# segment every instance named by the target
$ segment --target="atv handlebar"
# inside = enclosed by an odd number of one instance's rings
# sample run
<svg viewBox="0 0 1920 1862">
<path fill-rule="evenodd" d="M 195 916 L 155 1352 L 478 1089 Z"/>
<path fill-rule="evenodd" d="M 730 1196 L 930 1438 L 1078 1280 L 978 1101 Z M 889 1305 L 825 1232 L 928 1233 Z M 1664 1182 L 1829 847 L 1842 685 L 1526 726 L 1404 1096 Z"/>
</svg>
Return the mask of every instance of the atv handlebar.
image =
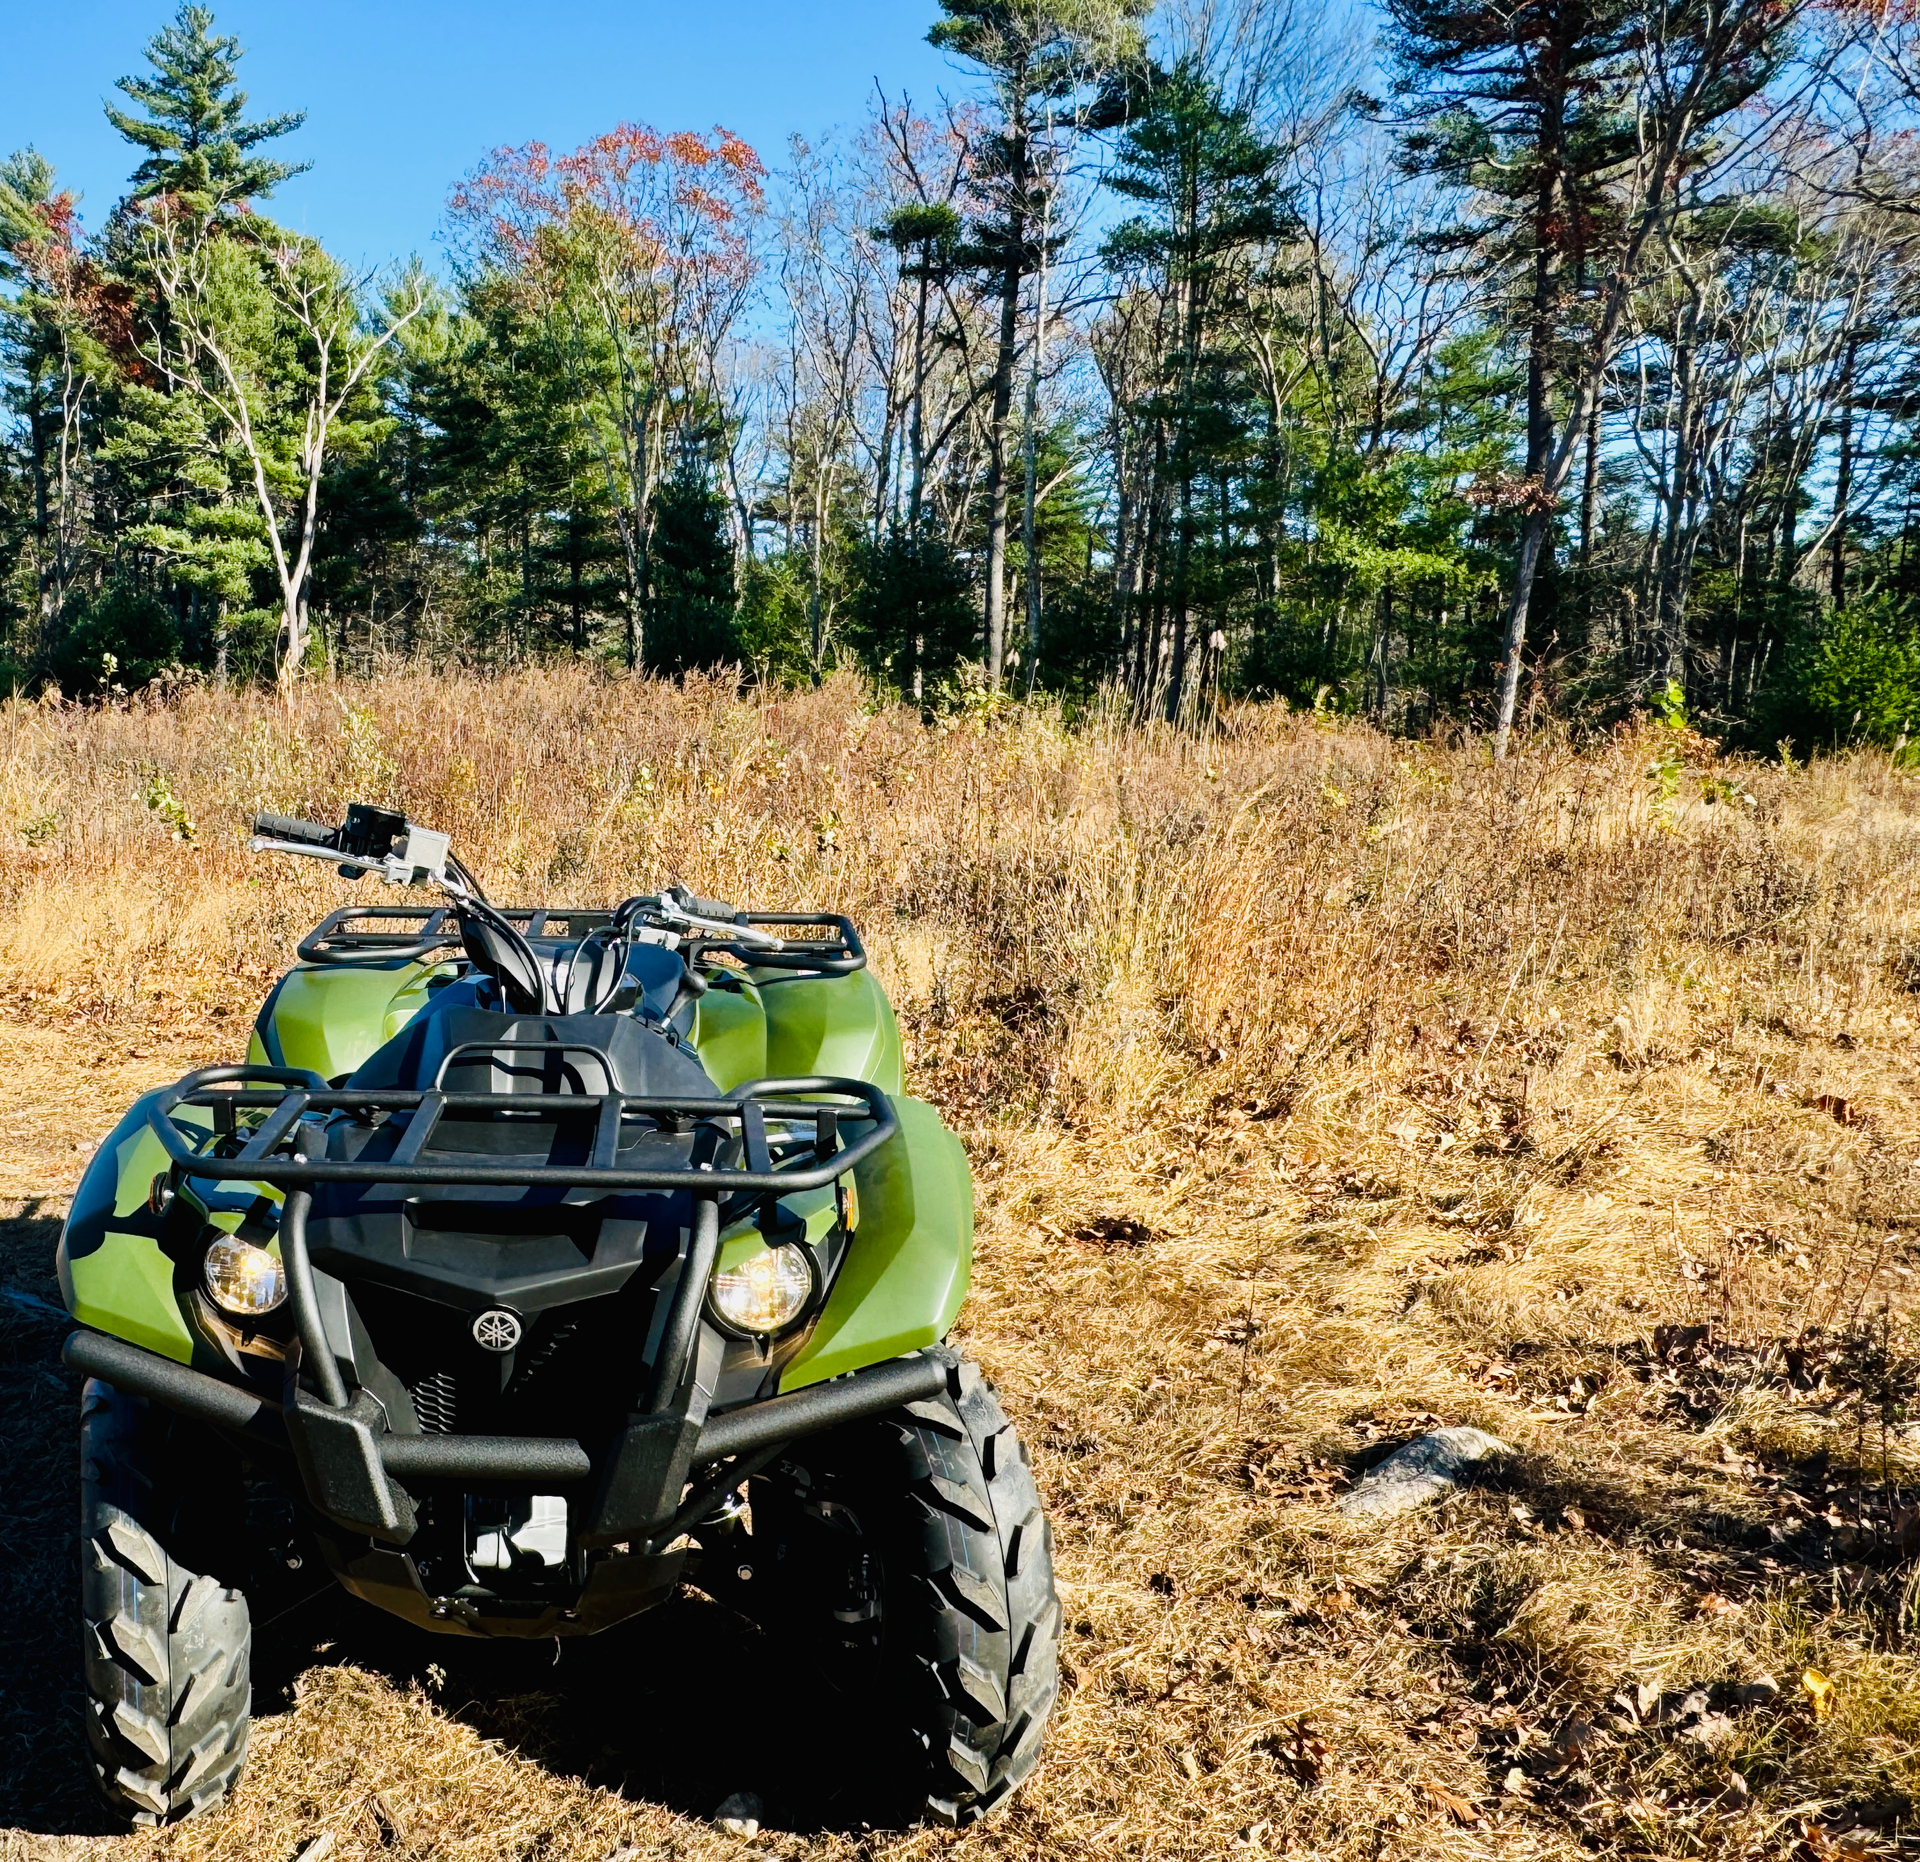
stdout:
<svg viewBox="0 0 1920 1862">
<path fill-rule="evenodd" d="M 318 847 L 333 848 L 337 846 L 338 830 L 312 821 L 262 811 L 253 817 L 252 832 L 255 837 Z"/>
<path fill-rule="evenodd" d="M 542 974 L 540 961 L 528 942 L 548 916 L 595 919 L 588 940 L 605 935 L 617 943 L 662 940 L 637 926 L 647 926 L 684 946 L 690 967 L 711 954 L 724 954 L 750 966 L 836 976 L 864 967 L 865 953 L 849 920 L 835 914 L 750 912 L 675 886 L 624 901 L 610 913 L 500 911 L 489 904 L 477 880 L 450 851 L 448 834 L 421 827 L 396 812 L 356 802 L 339 828 L 263 810 L 252 818 L 253 849 L 328 859 L 349 879 L 370 872 L 395 885 L 435 884 L 449 905 L 429 914 L 418 939 L 342 936 L 349 919 L 394 915 L 381 908 L 336 912 L 301 943 L 300 956 L 306 962 L 333 963 L 378 955 L 388 960 L 420 960 L 449 945 L 465 944 L 469 959 L 535 996 L 545 996 L 521 973 Z M 838 933 L 834 939 L 783 936 L 789 930 L 819 927 Z M 535 1006 L 548 1013 L 552 1004 L 544 999 Z"/>
</svg>

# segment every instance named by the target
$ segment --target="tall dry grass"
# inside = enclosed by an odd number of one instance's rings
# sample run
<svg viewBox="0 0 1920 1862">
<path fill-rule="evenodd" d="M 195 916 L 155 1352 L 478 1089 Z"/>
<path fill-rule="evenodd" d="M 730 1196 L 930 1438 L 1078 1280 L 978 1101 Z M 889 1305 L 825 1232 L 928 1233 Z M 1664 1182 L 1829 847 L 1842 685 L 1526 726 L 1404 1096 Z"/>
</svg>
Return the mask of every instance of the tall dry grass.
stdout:
<svg viewBox="0 0 1920 1862">
<path fill-rule="evenodd" d="M 1920 1204 L 1912 1094 L 1920 955 L 1920 812 L 1912 779 L 1866 755 L 1790 770 L 1723 763 L 1700 741 L 1657 730 L 1582 748 L 1549 741 L 1497 769 L 1482 754 L 1249 707 L 1199 737 L 1017 708 L 926 724 L 847 685 L 767 698 L 538 672 L 495 681 L 417 676 L 270 699 L 208 693 L 114 713 L 11 705 L 0 718 L 0 1046 L 30 1059 L 0 1120 L 15 1183 L 53 1198 L 73 1181 L 72 1124 L 95 1136 L 132 1083 L 240 1050 L 249 1015 L 301 931 L 353 892 L 318 866 L 248 857 L 243 824 L 258 806 L 334 819 L 348 800 L 386 801 L 449 831 L 500 900 L 595 903 L 672 880 L 765 909 L 830 905 L 854 915 L 902 1014 L 912 1080 L 966 1137 L 982 1194 L 979 1271 L 963 1325 L 1029 1440 L 1058 1529 L 1072 1681 L 1043 1770 L 1007 1818 L 972 1836 L 872 1836 L 828 1816 L 806 1853 L 1035 1855 L 1797 1853 L 1814 1862 L 1905 1847 L 1920 1771 L 1908 1556 L 1919 1546 L 1910 1265 Z M 363 1782 L 372 1769 L 420 1855 L 734 1854 L 690 1817 L 702 1785 L 571 1779 L 582 1720 L 435 1695 L 399 1655 L 384 1678 L 319 1658 L 228 1813 L 130 1854 L 266 1856 L 325 1826 L 348 1856 L 396 1847 Z M 1483 1424 L 1520 1451 L 1501 1481 L 1436 1513 L 1361 1528 L 1330 1500 L 1387 1447 L 1439 1422 Z M 479 1784 L 478 1735 L 514 1757 L 511 1830 Z"/>
</svg>

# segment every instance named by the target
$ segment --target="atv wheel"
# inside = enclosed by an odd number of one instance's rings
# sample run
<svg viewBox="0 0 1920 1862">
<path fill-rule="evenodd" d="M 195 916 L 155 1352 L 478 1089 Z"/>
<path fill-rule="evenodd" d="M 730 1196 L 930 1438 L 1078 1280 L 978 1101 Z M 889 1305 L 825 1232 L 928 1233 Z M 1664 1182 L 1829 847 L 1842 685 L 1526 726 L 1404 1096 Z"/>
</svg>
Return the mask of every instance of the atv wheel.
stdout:
<svg viewBox="0 0 1920 1862">
<path fill-rule="evenodd" d="M 1051 1564 L 1051 1538 L 1024 1450 L 991 1389 L 972 1364 L 955 1359 L 945 1394 L 802 1445 L 754 1495 L 754 1540 L 774 1539 L 781 1595 L 836 1690 L 882 1740 L 896 1743 L 904 1732 L 917 1809 L 953 1826 L 972 1823 L 1000 1806 L 1034 1767 L 1057 1691 L 1060 1614 Z"/>
<path fill-rule="evenodd" d="M 250 1708 L 250 1623 L 246 1596 L 205 1572 L 209 1547 L 237 1525 L 239 1486 L 222 1447 L 183 1421 L 97 1379 L 83 1392 L 81 1432 L 81 1583 L 89 1756 L 96 1787 L 112 1812 L 136 1824 L 160 1824 L 195 1814 L 219 1801 L 237 1779 L 244 1760 Z"/>
</svg>

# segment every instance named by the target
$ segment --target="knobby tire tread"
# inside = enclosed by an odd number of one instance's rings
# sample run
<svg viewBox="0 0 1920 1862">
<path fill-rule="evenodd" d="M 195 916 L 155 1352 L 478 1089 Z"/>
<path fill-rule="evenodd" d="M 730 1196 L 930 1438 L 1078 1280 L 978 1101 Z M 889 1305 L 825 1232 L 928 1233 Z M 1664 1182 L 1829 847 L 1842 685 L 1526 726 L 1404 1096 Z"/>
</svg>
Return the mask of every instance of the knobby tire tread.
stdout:
<svg viewBox="0 0 1920 1862">
<path fill-rule="evenodd" d="M 206 1810 L 227 1794 L 244 1764 L 250 1709 L 250 1625 L 245 1595 L 181 1561 L 194 1536 L 195 1487 L 178 1477 L 186 1457 L 173 1439 L 179 1425 L 143 1400 L 91 1379 L 83 1391 L 81 1430 L 81 1582 L 89 1760 L 96 1787 L 109 1809 L 135 1825 L 162 1825 Z"/>
<path fill-rule="evenodd" d="M 1037 1762 L 1043 1729 L 1057 1696 L 1060 1611 L 1053 1579 L 1050 1534 L 1025 1452 L 990 1386 L 971 1363 L 954 1360 L 945 1394 L 897 1414 L 913 1507 L 920 1517 L 919 1550 L 926 1602 L 925 1643 L 916 1653 L 930 1703 L 926 1742 L 932 1771 L 926 1809 L 942 1822 L 966 1826 L 994 1810 L 1008 1798 Z"/>
</svg>

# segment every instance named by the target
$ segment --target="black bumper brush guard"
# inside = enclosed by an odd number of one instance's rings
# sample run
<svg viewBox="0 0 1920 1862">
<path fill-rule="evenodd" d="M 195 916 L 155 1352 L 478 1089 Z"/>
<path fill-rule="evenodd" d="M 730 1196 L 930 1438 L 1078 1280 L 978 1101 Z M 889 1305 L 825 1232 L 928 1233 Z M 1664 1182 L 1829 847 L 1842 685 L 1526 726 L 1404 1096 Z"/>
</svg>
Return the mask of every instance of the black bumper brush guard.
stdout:
<svg viewBox="0 0 1920 1862">
<path fill-rule="evenodd" d="M 653 1559 L 729 1491 L 797 1439 L 934 1395 L 947 1386 L 952 1358 L 936 1348 L 709 1416 L 692 1368 L 704 1301 L 717 1259 L 724 1204 L 829 1186 L 894 1138 L 898 1123 L 884 1092 L 862 1081 L 821 1076 L 757 1080 L 716 1098 L 649 1097 L 614 1093 L 493 1093 L 337 1088 L 305 1071 L 249 1065 L 199 1069 L 155 1097 L 148 1123 L 170 1159 L 170 1187 L 190 1178 L 270 1184 L 285 1191 L 278 1236 L 300 1355 L 280 1403 L 104 1333 L 74 1332 L 62 1351 L 69 1366 L 209 1424 L 257 1449 L 290 1456 L 312 1507 L 347 1532 L 392 1548 L 405 1547 L 417 1529 L 413 1488 L 432 1483 L 511 1483 L 591 1494 L 579 1540 L 583 1549 L 625 1548 Z M 393 1186 L 484 1186 L 687 1191 L 694 1205 L 644 1401 L 599 1457 L 567 1438 L 390 1433 L 383 1410 L 365 1390 L 349 1390 L 322 1322 L 305 1238 L 313 1187 L 329 1183 Z M 586 1163 L 550 1164 L 420 1161 L 441 1120 L 511 1112 L 518 1120 L 593 1120 L 592 1150 Z M 740 1165 L 623 1166 L 617 1161 L 623 1128 L 640 1124 L 667 1133 L 707 1127 L 735 1143 Z M 408 1127 L 392 1158 L 367 1164 L 312 1155 L 325 1141 L 319 1122 L 335 1112 L 405 1118 Z M 768 1118 L 813 1127 L 811 1148 L 775 1162 L 769 1143 Z M 212 1112 L 214 1149 L 197 1150 L 171 1116 L 186 1107 Z M 590 1619 L 599 1613 L 583 1607 L 559 1616 Z M 570 1620 L 537 1633 L 595 1624 Z"/>
</svg>

